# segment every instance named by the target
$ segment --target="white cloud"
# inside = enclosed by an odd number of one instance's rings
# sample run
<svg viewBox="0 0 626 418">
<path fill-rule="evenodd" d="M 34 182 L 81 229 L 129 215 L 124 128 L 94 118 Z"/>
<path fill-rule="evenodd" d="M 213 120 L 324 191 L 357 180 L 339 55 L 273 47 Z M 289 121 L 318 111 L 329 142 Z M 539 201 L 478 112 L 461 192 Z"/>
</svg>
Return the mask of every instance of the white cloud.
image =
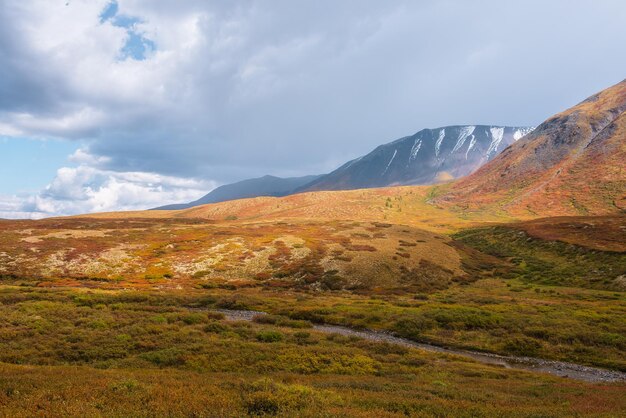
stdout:
<svg viewBox="0 0 626 418">
<path fill-rule="evenodd" d="M 89 107 L 85 107 L 65 114 L 53 116 L 35 115 L 28 113 L 8 113 L 5 117 L 10 122 L 9 129 L 13 128 L 14 132 L 18 132 L 22 135 L 26 134 L 32 136 L 68 138 L 83 137 L 88 137 L 93 135 L 93 130 L 98 128 L 106 118 L 103 111 Z"/>
<path fill-rule="evenodd" d="M 88 166 L 95 167 L 103 166 L 110 161 L 110 158 L 105 156 L 96 156 L 92 154 L 87 150 L 83 148 L 79 148 L 72 154 L 68 158 L 69 161 L 75 163 Z"/>
<path fill-rule="evenodd" d="M 13 218 L 37 218 L 85 213 L 127 210 L 141 210 L 172 203 L 191 201 L 200 197 L 217 185 L 212 182 L 141 172 L 117 172 L 102 170 L 84 165 L 72 168 L 66 167 L 59 169 L 56 176 L 50 184 L 38 194 L 29 196 L 0 196 L 0 217 Z"/>
<path fill-rule="evenodd" d="M 31 196 L 4 196 L 0 195 L 0 218 L 25 219 L 38 218 L 37 214 L 32 211 L 23 209 L 29 209 L 28 207 L 32 203 L 33 197 Z"/>
</svg>

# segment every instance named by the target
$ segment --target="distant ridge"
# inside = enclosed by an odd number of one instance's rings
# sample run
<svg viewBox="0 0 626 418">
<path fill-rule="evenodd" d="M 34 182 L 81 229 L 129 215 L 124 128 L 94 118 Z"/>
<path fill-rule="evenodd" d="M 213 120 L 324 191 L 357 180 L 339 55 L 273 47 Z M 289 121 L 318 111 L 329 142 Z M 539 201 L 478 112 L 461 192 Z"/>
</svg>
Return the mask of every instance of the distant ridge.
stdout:
<svg viewBox="0 0 626 418">
<path fill-rule="evenodd" d="M 153 210 L 174 210 L 185 209 L 201 205 L 239 199 L 252 197 L 267 196 L 278 197 L 287 195 L 295 189 L 316 179 L 318 176 L 314 175 L 299 177 L 283 178 L 267 175 L 259 178 L 249 179 L 234 183 L 225 185 L 218 187 L 198 200 L 188 203 L 167 205 L 156 208 Z"/>
</svg>

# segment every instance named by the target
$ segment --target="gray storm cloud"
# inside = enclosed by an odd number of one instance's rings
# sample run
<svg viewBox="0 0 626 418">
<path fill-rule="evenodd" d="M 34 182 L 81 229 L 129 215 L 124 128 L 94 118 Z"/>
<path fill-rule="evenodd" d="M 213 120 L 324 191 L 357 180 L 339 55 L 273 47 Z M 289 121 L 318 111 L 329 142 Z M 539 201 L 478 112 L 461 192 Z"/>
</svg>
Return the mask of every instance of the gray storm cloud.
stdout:
<svg viewBox="0 0 626 418">
<path fill-rule="evenodd" d="M 294 175 L 326 172 L 382 143 L 427 127 L 462 124 L 536 125 L 548 116 L 621 79 L 626 68 L 626 4 L 622 1 L 438 1 L 241 1 L 237 2 L 118 0 L 116 17 L 101 17 L 110 1 L 8 1 L 0 3 L 0 135 L 61 138 L 83 141 L 97 169 L 109 172 L 148 172 L 166 176 L 199 178 L 220 183 L 263 174 Z M 139 38 L 155 46 L 138 58 L 121 53 Z"/>
</svg>

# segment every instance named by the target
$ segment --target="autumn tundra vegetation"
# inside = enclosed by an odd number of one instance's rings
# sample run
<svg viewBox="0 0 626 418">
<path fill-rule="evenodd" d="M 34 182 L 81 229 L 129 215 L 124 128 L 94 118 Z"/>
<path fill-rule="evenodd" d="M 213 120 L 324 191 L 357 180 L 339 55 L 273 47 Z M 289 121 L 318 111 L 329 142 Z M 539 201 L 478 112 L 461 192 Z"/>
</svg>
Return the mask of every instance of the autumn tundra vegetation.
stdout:
<svg viewBox="0 0 626 418">
<path fill-rule="evenodd" d="M 622 416 L 626 410 L 626 380 L 602 378 L 601 370 L 626 373 L 626 218 L 623 214 L 626 86 L 623 82 L 552 118 L 470 176 L 455 182 L 437 185 L 302 193 L 284 197 L 257 197 L 176 210 L 107 213 L 32 221 L 0 220 L 0 409 L 3 416 L 380 416 L 517 416 L 521 417 Z M 376 341 L 319 329 L 321 324 L 384 332 L 408 340 L 461 350 L 560 361 L 599 369 L 599 378 L 592 381 L 488 364 L 448 352 L 432 352 L 383 340 Z M 227 316 L 230 311 L 261 311 L 249 321 Z"/>
</svg>

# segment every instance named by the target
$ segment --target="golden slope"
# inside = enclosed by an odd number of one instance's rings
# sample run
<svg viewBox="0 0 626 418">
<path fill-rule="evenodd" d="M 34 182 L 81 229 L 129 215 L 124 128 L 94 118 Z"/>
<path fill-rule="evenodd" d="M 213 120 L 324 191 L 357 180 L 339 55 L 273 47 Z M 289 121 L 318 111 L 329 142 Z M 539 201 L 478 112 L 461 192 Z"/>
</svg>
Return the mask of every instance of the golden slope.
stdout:
<svg viewBox="0 0 626 418">
<path fill-rule="evenodd" d="M 532 133 L 506 149 L 496 158 L 469 176 L 453 184 L 450 191 L 437 199 L 438 204 L 464 210 L 503 210 L 515 216 L 549 216 L 617 213 L 624 208 L 624 196 L 626 192 L 626 115 L 626 79 L 544 122 Z"/>
<path fill-rule="evenodd" d="M 430 204 L 433 193 L 444 185 L 437 188 L 422 186 L 410 186 L 342 191 L 310 192 L 278 198 L 272 197 L 261 197 L 237 200 L 205 205 L 178 211 L 149 211 L 104 213 L 87 215 L 94 218 L 200 218 L 229 223 L 236 223 L 253 221 L 274 222 L 286 220 L 341 220 L 379 222 L 408 225 L 431 231 L 442 233 L 450 232 L 485 221 L 510 221 L 512 217 L 489 214 L 475 214 L 468 216 Z"/>
</svg>

